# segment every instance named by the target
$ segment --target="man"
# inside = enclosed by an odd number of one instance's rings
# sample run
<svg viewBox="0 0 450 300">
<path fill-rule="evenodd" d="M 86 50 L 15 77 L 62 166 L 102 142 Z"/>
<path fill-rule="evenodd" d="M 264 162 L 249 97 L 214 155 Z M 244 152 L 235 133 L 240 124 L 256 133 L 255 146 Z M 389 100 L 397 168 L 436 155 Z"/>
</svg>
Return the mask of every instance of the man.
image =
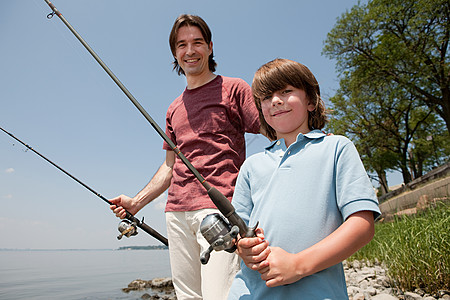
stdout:
<svg viewBox="0 0 450 300">
<path fill-rule="evenodd" d="M 208 26 L 201 17 L 190 15 L 180 15 L 175 22 L 169 37 L 169 43 L 174 59 L 174 70 L 186 76 L 187 86 L 185 90 L 170 106 L 166 115 L 166 133 L 178 148 L 206 180 L 226 196 L 231 202 L 238 171 L 245 158 L 245 145 L 244 132 L 258 133 L 260 128 L 258 113 L 254 104 L 251 89 L 243 80 L 214 74 L 216 64 L 213 58 L 213 50 L 212 35 Z M 235 254 L 222 251 L 212 253 L 209 263 L 201 266 L 200 254 L 210 246 L 200 233 L 200 223 L 206 215 L 218 211 L 202 186 L 166 143 L 162 146 L 166 151 L 165 161 L 144 189 L 132 198 L 122 195 L 111 200 L 114 205 L 110 207 L 118 217 L 125 218 L 125 209 L 134 214 L 169 188 L 166 209 L 166 219 L 172 275 L 176 293 L 178 299 L 226 299 L 230 285 L 238 268 L 238 259 Z"/>
</svg>

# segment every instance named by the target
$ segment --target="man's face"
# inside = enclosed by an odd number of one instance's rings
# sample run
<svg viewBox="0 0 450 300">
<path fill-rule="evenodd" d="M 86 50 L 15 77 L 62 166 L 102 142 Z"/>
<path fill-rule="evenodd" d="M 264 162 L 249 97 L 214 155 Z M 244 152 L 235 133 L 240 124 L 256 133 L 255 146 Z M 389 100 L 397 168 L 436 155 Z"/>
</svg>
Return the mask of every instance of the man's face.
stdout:
<svg viewBox="0 0 450 300">
<path fill-rule="evenodd" d="M 209 72 L 208 59 L 212 52 L 212 41 L 208 45 L 203 37 L 199 28 L 195 26 L 184 26 L 178 29 L 177 40 L 175 46 L 175 57 L 178 63 L 187 76 L 197 76 L 205 74 Z"/>
</svg>

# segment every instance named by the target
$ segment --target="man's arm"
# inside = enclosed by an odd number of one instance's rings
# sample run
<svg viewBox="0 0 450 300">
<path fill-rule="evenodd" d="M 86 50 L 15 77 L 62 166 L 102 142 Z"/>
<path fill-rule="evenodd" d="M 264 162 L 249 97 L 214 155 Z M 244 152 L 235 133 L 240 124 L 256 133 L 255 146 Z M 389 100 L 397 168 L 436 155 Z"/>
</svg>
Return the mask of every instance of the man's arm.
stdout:
<svg viewBox="0 0 450 300">
<path fill-rule="evenodd" d="M 172 150 L 167 150 L 165 160 L 150 181 L 135 197 L 131 198 L 125 195 L 121 195 L 110 200 L 114 205 L 110 206 L 111 210 L 121 219 L 125 218 L 127 209 L 133 216 L 146 205 L 164 192 L 170 185 L 173 174 L 173 169 L 175 161 L 175 154 Z"/>
</svg>

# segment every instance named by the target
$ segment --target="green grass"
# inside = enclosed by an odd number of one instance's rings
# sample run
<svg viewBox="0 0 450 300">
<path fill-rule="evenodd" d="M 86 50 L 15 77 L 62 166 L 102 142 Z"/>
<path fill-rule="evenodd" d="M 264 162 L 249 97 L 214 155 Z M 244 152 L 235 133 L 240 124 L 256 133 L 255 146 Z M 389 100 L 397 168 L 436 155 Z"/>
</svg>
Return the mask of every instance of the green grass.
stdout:
<svg viewBox="0 0 450 300">
<path fill-rule="evenodd" d="M 439 203 L 434 207 L 413 216 L 406 216 L 398 217 L 391 223 L 375 223 L 375 236 L 372 241 L 352 256 L 348 260 L 367 260 L 373 262 L 377 260 L 385 264 L 394 286 L 404 291 L 414 291 L 417 287 L 430 294 L 434 294 L 441 290 L 450 290 L 450 203 Z"/>
</svg>

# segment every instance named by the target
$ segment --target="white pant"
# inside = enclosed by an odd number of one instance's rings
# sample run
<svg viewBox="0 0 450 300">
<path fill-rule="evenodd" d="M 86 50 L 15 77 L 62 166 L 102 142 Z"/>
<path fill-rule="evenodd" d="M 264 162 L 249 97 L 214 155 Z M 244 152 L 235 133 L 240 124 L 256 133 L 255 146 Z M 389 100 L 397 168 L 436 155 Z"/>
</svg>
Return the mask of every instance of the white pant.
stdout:
<svg viewBox="0 0 450 300">
<path fill-rule="evenodd" d="M 202 235 L 200 231 L 200 224 L 205 216 L 212 213 L 219 213 L 218 209 L 202 209 L 202 210 L 183 212 L 166 212 L 166 219 L 172 277 L 177 297 L 178 300 L 191 299 L 196 299 L 215 300 L 226 299 L 233 280 L 235 275 L 239 269 L 239 260 L 237 254 L 224 251 L 212 251 L 208 264 L 204 265 L 200 263 L 200 254 L 208 248 L 209 244 Z"/>
</svg>

